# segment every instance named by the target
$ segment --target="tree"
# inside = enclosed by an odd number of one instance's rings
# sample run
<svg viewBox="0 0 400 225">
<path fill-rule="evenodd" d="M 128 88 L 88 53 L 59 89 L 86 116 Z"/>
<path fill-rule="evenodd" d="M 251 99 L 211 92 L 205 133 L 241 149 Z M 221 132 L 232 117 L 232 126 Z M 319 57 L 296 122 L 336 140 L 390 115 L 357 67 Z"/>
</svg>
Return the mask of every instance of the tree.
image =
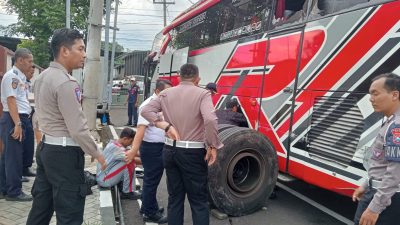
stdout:
<svg viewBox="0 0 400 225">
<path fill-rule="evenodd" d="M 30 40 L 24 41 L 17 47 L 26 47 L 30 49 L 34 56 L 35 63 L 43 67 L 47 67 L 51 58 L 49 46 L 49 41 L 54 30 L 60 28 L 65 27 L 65 19 L 66 15 L 65 10 L 66 5 L 66 0 L 4 0 L 4 5 L 9 13 L 14 13 L 18 14 L 18 22 L 7 27 L 6 34 L 15 35 L 19 34 L 30 38 Z M 86 22 L 88 18 L 89 12 L 90 0 L 71 0 L 71 28 L 79 30 L 85 34 L 88 26 Z"/>
<path fill-rule="evenodd" d="M 122 52 L 124 51 L 124 47 L 117 42 L 116 41 L 116 45 L 115 52 Z M 101 41 L 101 49 L 104 50 L 105 50 L 105 42 L 103 41 Z M 111 41 L 109 44 L 109 51 L 112 51 L 112 47 L 113 45 Z"/>
</svg>

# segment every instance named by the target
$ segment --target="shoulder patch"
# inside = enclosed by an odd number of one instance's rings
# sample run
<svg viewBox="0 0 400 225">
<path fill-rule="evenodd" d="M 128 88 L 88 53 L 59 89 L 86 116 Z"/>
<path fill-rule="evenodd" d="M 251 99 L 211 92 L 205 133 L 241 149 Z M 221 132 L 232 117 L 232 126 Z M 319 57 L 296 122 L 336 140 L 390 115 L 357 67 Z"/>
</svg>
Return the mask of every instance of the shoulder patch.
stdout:
<svg viewBox="0 0 400 225">
<path fill-rule="evenodd" d="M 81 103 L 81 91 L 79 87 L 78 87 L 76 88 L 75 89 L 75 94 L 78 102 Z"/>
<path fill-rule="evenodd" d="M 385 159 L 389 161 L 395 161 L 400 162 L 400 124 L 399 124 L 392 122 L 389 126 L 386 133 L 385 138 L 385 148 L 384 146 L 385 154 Z"/>
<path fill-rule="evenodd" d="M 18 87 L 19 81 L 17 78 L 12 78 L 12 82 L 11 85 L 13 89 L 16 89 Z"/>
</svg>

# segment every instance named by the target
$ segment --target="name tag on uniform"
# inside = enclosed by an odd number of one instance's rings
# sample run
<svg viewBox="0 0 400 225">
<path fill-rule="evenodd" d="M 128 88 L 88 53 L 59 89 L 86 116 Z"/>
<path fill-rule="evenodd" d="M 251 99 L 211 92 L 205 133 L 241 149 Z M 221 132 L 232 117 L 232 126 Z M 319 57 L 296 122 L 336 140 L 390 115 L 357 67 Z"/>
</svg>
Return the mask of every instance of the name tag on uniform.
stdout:
<svg viewBox="0 0 400 225">
<path fill-rule="evenodd" d="M 400 162 L 400 124 L 396 124 L 394 121 L 392 124 L 390 124 L 386 133 L 385 140 L 386 143 L 384 149 L 385 159 L 389 161 L 393 161 Z"/>
<path fill-rule="evenodd" d="M 391 161 L 396 161 L 400 162 L 400 146 L 385 146 L 385 156 L 386 160 Z"/>
</svg>

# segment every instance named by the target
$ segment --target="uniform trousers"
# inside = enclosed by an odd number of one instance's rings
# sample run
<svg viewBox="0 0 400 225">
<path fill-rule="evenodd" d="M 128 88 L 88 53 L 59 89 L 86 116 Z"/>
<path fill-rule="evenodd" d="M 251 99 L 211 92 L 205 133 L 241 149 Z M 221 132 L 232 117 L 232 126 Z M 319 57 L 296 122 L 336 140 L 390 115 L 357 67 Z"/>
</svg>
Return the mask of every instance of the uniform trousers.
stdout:
<svg viewBox="0 0 400 225">
<path fill-rule="evenodd" d="M 400 207 L 400 193 L 396 193 L 392 196 L 391 201 L 391 205 L 387 207 L 384 211 L 381 212 L 376 223 L 376 225 L 398 225 L 399 223 L 398 219 L 398 215 Z M 355 216 L 354 221 L 354 225 L 359 225 L 359 222 L 363 212 L 367 209 L 374 196 L 374 195 L 377 191 L 376 189 L 368 187 L 368 188 L 359 202 L 358 205 Z"/>
<path fill-rule="evenodd" d="M 138 109 L 139 108 L 135 107 L 135 103 L 128 103 L 128 124 L 135 125 L 137 124 L 138 116 L 138 112 L 137 114 Z"/>
<path fill-rule="evenodd" d="M 27 225 L 44 225 L 49 223 L 55 210 L 56 213 L 57 225 L 81 225 L 83 221 L 85 198 L 88 190 L 84 177 L 84 153 L 80 147 L 70 146 L 49 145 L 44 143 L 36 150 L 37 175 L 32 188 L 33 201 L 31 210 L 28 217 Z"/>
<path fill-rule="evenodd" d="M 203 148 L 191 149 L 181 148 L 165 145 L 163 153 L 164 159 L 164 166 L 166 170 L 168 194 L 169 194 L 168 203 L 168 225 L 183 225 L 185 195 L 187 194 L 192 213 L 193 225 L 209 225 L 209 212 L 207 186 L 208 167 L 204 158 L 207 151 Z"/>
<path fill-rule="evenodd" d="M 163 162 L 163 151 L 164 143 L 154 143 L 143 141 L 140 147 L 140 155 L 142 163 L 144 170 L 143 184 L 142 201 L 142 210 L 145 215 L 151 216 L 158 212 L 158 203 L 156 198 L 157 190 L 159 184 L 163 174 L 164 169 Z"/>
<path fill-rule="evenodd" d="M 125 161 L 120 161 L 113 165 L 107 166 L 107 170 L 100 172 L 96 178 L 98 184 L 102 187 L 111 187 L 115 185 L 116 185 L 122 181 L 123 186 L 122 191 L 123 193 L 127 193 L 135 191 L 134 171 L 135 167 L 135 163 L 134 161 L 127 165 Z"/>
<path fill-rule="evenodd" d="M 11 137 L 11 135 L 15 126 L 10 114 L 4 111 L 1 124 L 5 126 L 4 127 L 2 133 L 2 138 L 4 145 L 4 152 L 3 156 L 0 161 L 0 167 L 4 168 L 0 170 L 1 182 L 2 189 L 1 191 L 11 197 L 15 197 L 21 194 L 22 190 L 22 184 L 21 179 L 22 175 L 23 167 L 29 164 L 32 165 L 32 156 L 34 148 L 34 138 L 32 124 L 28 114 L 19 114 L 20 119 L 22 124 L 22 142 Z"/>
<path fill-rule="evenodd" d="M 5 178 L 5 168 L 4 155 L 5 150 L 4 143 L 3 146 L 2 152 L 0 152 L 0 192 L 1 192 L 0 194 L 6 194 L 5 187 L 5 179 L 4 180 L 3 177 Z M 3 140 L 3 136 L 2 136 L 4 132 L 5 124 L 1 116 L 0 118 L 0 139 Z M 3 143 L 5 142 L 1 142 Z"/>
</svg>

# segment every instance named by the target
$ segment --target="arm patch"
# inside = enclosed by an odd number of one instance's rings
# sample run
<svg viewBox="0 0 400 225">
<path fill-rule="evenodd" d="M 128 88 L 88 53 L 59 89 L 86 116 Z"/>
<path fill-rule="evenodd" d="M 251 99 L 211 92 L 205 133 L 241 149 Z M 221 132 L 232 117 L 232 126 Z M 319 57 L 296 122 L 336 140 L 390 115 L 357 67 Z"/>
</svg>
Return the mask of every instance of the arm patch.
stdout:
<svg viewBox="0 0 400 225">
<path fill-rule="evenodd" d="M 389 161 L 391 161 L 400 162 L 400 125 L 394 122 L 389 125 L 385 137 L 385 144 L 384 148 L 385 154 L 385 159 Z"/>
</svg>

